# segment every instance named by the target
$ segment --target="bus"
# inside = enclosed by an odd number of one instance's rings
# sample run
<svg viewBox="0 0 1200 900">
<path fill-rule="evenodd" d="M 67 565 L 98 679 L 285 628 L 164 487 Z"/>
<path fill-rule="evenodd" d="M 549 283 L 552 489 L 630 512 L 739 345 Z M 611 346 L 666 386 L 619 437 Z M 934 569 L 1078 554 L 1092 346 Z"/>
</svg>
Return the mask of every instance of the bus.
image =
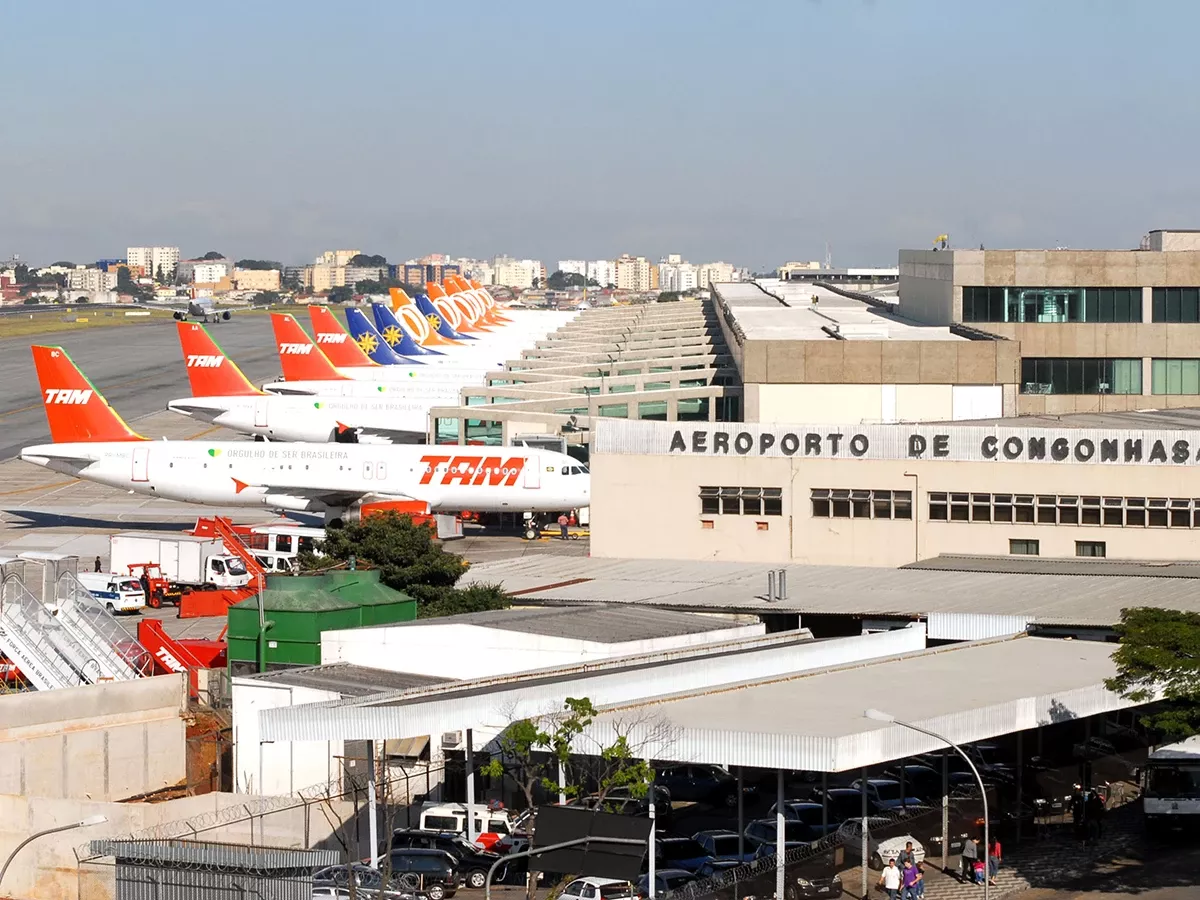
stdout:
<svg viewBox="0 0 1200 900">
<path fill-rule="evenodd" d="M 1193 827 L 1200 822 L 1200 734 L 1180 742 L 1164 746 L 1150 753 L 1141 771 L 1142 802 L 1147 831 L 1154 832 L 1175 828 Z"/>
</svg>

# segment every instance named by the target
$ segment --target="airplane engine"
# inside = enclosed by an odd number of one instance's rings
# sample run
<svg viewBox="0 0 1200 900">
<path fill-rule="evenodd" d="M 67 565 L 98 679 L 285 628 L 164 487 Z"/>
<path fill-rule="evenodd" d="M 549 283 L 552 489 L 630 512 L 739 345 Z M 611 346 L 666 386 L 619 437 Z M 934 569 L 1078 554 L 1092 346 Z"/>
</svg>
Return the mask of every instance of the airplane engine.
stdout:
<svg viewBox="0 0 1200 900">
<path fill-rule="evenodd" d="M 389 511 L 412 516 L 416 521 L 430 515 L 428 504 L 422 501 L 399 498 L 381 494 L 371 494 L 342 509 L 327 509 L 325 521 L 327 527 L 338 527 L 348 522 L 357 522 L 368 516 L 380 514 Z"/>
<path fill-rule="evenodd" d="M 176 311 L 172 313 L 174 319 L 180 321 L 186 321 L 186 317 L 181 311 Z"/>
<path fill-rule="evenodd" d="M 229 321 L 231 319 L 232 315 L 230 311 L 226 310 L 221 314 L 221 318 L 225 321 Z"/>
</svg>

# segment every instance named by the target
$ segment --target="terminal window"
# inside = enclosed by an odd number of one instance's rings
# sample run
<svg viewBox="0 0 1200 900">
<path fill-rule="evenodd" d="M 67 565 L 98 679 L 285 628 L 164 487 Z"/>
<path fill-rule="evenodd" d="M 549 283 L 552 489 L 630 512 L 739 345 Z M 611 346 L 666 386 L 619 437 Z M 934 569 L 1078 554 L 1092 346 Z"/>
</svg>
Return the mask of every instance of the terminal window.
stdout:
<svg viewBox="0 0 1200 900">
<path fill-rule="evenodd" d="M 988 493 L 928 492 L 929 521 L 966 522 L 1168 528 L 1200 528 L 1200 498 L 1107 497 L 1082 495 L 1048 495 Z"/>
<path fill-rule="evenodd" d="M 715 515 L 782 516 L 782 488 L 711 486 L 702 486 L 699 493 L 702 514 Z"/>
<path fill-rule="evenodd" d="M 849 489 L 811 489 L 812 514 L 814 518 L 851 518 L 912 519 L 912 491 Z"/>
<path fill-rule="evenodd" d="M 1162 287 L 1152 289 L 1152 321 L 1156 323 L 1200 323 L 1200 287 Z"/>
<path fill-rule="evenodd" d="M 1035 539 L 1009 539 L 1009 552 L 1013 555 L 1040 555 L 1040 541 Z"/>
<path fill-rule="evenodd" d="M 1121 288 L 1001 287 L 963 286 L 962 291 L 962 321 L 968 322 L 1056 323 L 1069 322 L 1129 323 L 1142 321 L 1142 291 L 1140 287 Z"/>
<path fill-rule="evenodd" d="M 1085 557 L 1106 558 L 1106 542 L 1100 541 L 1075 541 L 1075 555 L 1078 557 Z"/>
<path fill-rule="evenodd" d="M 1151 364 L 1152 382 L 1152 395 L 1200 395 L 1200 359 L 1153 359 Z"/>
<path fill-rule="evenodd" d="M 1024 357 L 1021 361 L 1021 394 L 1142 394 L 1142 362 L 1140 358 L 1117 359 L 1109 358 L 1052 358 Z"/>
</svg>

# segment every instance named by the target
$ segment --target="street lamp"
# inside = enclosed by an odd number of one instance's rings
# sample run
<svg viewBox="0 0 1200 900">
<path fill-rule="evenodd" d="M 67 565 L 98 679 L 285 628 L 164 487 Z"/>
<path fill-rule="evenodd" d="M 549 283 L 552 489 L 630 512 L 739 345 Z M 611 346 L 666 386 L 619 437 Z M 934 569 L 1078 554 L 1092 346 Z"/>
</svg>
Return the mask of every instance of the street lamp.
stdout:
<svg viewBox="0 0 1200 900">
<path fill-rule="evenodd" d="M 946 744 L 965 760 L 974 775 L 981 793 L 984 825 L 984 900 L 989 900 L 991 875 L 990 866 L 990 830 L 987 795 L 983 779 L 974 763 L 961 747 L 943 735 L 904 721 L 899 720 L 890 714 L 874 708 L 864 710 L 864 716 L 875 721 L 893 724 L 929 736 Z M 943 841 L 948 840 L 948 835 L 943 835 Z"/>
<path fill-rule="evenodd" d="M 18 844 L 0 868 L 0 884 L 3 883 L 4 876 L 16 855 L 28 844 L 41 837 L 78 828 L 102 824 L 108 821 L 105 815 L 93 815 L 76 822 L 65 825 L 47 829 L 34 833 Z"/>
</svg>

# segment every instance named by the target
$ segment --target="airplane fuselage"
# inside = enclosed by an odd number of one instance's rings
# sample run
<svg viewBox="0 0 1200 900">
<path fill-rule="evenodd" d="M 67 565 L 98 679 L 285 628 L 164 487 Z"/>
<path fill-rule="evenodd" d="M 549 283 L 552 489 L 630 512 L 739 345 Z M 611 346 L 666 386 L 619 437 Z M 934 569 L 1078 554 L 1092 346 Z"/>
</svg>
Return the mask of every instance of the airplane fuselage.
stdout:
<svg viewBox="0 0 1200 900">
<path fill-rule="evenodd" d="M 339 513 L 362 500 L 412 499 L 426 503 L 432 511 L 549 512 L 588 506 L 590 478 L 582 465 L 564 454 L 513 447 L 469 447 L 449 445 L 376 445 L 234 442 L 125 441 L 88 443 L 60 443 L 24 448 L 21 459 L 68 475 L 149 496 L 205 505 Z"/>
</svg>

